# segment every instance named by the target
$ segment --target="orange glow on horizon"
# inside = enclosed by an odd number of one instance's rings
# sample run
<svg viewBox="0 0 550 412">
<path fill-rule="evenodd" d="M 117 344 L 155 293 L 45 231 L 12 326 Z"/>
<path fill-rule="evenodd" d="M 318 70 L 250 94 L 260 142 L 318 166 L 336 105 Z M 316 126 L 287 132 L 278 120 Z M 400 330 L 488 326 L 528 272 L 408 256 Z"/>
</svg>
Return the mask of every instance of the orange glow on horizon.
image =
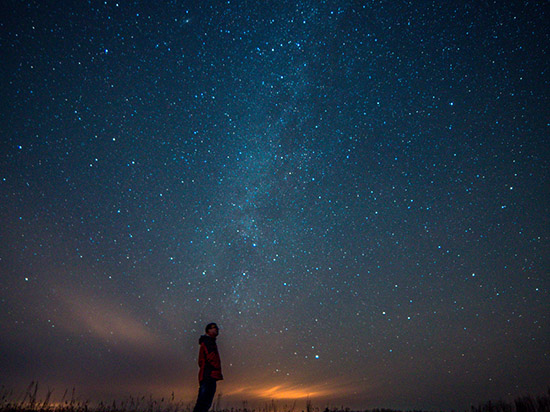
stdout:
<svg viewBox="0 0 550 412">
<path fill-rule="evenodd" d="M 328 383 L 318 385 L 280 384 L 268 384 L 261 386 L 256 386 L 240 387 L 234 390 L 224 391 L 225 395 L 230 397 L 239 396 L 250 399 L 291 400 L 298 400 L 312 398 L 316 399 L 342 395 L 346 393 L 346 391 Z"/>
<path fill-rule="evenodd" d="M 262 397 L 273 399 L 301 399 L 311 397 L 317 397 L 329 394 L 328 390 L 324 392 L 317 390 L 311 390 L 296 388 L 285 388 L 280 385 L 268 388 L 258 389 L 256 392 L 257 396 Z"/>
</svg>

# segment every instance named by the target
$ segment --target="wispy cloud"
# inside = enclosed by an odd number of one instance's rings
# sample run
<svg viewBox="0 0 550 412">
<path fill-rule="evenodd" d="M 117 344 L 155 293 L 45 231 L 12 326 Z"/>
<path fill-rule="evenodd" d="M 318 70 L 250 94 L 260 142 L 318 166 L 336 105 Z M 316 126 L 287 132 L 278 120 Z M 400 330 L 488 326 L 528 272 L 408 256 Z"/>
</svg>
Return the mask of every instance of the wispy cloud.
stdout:
<svg viewBox="0 0 550 412">
<path fill-rule="evenodd" d="M 63 306 L 65 318 L 62 322 L 63 327 L 73 333 L 79 334 L 86 333 L 90 334 L 94 337 L 107 343 L 124 345 L 130 347 L 149 348 L 160 347 L 161 339 L 156 335 L 140 320 L 138 316 L 127 309 L 121 303 L 94 296 L 77 293 L 73 290 L 66 290 L 60 294 Z"/>
</svg>

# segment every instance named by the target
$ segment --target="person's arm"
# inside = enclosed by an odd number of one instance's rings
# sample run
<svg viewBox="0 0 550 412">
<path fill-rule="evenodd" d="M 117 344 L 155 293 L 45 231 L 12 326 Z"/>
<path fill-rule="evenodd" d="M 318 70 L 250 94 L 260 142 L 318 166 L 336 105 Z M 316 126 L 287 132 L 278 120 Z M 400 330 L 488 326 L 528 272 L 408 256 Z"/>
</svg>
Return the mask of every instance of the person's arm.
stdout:
<svg viewBox="0 0 550 412">
<path fill-rule="evenodd" d="M 217 370 L 221 369 L 221 364 L 219 355 L 218 355 L 214 352 L 209 352 L 211 353 L 207 353 L 207 359 L 208 363 L 212 366 L 213 369 Z"/>
</svg>

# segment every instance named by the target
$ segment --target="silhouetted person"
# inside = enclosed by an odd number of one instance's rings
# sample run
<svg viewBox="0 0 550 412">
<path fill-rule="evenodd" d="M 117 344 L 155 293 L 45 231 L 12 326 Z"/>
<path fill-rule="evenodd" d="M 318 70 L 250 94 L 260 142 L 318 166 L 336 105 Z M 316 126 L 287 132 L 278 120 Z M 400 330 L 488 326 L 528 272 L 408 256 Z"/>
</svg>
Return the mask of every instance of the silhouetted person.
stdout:
<svg viewBox="0 0 550 412">
<path fill-rule="evenodd" d="M 216 390 L 216 382 L 223 379 L 221 368 L 221 362 L 216 343 L 216 338 L 219 333 L 218 326 L 214 323 L 209 323 L 205 329 L 206 334 L 201 336 L 199 340 L 200 347 L 198 361 L 199 369 L 199 391 L 197 401 L 195 406 L 193 412 L 207 412 L 211 406 Z"/>
</svg>

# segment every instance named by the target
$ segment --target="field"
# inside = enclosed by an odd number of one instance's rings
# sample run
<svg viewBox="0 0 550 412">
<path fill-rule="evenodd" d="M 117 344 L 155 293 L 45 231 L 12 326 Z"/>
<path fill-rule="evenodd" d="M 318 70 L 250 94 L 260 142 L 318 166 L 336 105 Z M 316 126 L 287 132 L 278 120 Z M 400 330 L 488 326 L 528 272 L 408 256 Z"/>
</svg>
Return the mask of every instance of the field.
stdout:
<svg viewBox="0 0 550 412">
<path fill-rule="evenodd" d="M 132 397 L 119 401 L 94 403 L 88 400 L 83 401 L 75 396 L 75 389 L 65 391 L 61 401 L 57 402 L 51 401 L 52 392 L 48 391 L 43 399 L 38 399 L 38 382 L 32 382 L 23 394 L 18 395 L 4 386 L 0 387 L 0 412 L 192 412 L 193 404 L 175 401 L 173 393 L 169 398 L 154 399 L 150 396 Z M 546 394 L 536 396 L 528 395 L 517 397 L 514 401 L 508 402 L 502 400 L 485 402 L 476 406 L 472 405 L 469 411 L 463 412 L 550 412 L 550 387 Z M 210 411 L 215 412 L 430 412 L 417 410 L 369 409 L 358 411 L 353 411 L 348 408 L 340 409 L 319 408 L 313 405 L 312 401 L 308 400 L 306 404 L 305 410 L 298 410 L 295 405 L 282 407 L 274 401 L 268 402 L 261 408 L 248 408 L 245 401 L 241 408 L 219 409 L 220 400 L 219 396 Z"/>
</svg>

